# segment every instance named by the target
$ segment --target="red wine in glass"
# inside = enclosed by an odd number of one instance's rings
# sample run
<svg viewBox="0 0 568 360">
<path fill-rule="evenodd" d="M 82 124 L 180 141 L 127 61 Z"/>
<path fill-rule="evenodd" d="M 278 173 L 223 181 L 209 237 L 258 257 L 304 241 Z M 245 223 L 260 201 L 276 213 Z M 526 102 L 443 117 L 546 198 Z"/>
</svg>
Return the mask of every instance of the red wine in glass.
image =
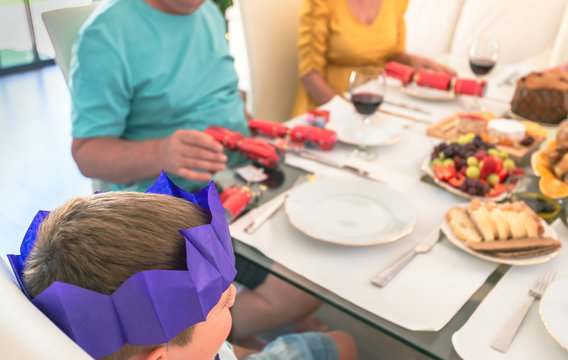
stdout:
<svg viewBox="0 0 568 360">
<path fill-rule="evenodd" d="M 374 114 L 377 109 L 381 104 L 383 100 L 383 96 L 379 94 L 366 92 L 362 92 L 360 93 L 356 93 L 352 95 L 352 101 L 357 112 L 363 115 L 370 115 Z"/>
<path fill-rule="evenodd" d="M 495 65 L 496 61 L 492 59 L 488 58 L 471 58 L 469 62 L 472 70 L 475 75 L 481 76 L 485 75 L 490 72 Z"/>
</svg>

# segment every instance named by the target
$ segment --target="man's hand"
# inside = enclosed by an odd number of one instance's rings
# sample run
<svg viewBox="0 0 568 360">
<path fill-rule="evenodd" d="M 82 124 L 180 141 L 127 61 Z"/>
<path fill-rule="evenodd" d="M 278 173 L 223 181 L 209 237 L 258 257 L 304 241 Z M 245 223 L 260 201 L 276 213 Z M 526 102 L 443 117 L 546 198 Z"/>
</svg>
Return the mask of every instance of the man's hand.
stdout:
<svg viewBox="0 0 568 360">
<path fill-rule="evenodd" d="M 157 145 L 158 157 L 163 169 L 166 171 L 194 181 L 206 181 L 211 178 L 211 174 L 225 169 L 227 158 L 223 153 L 223 149 L 222 145 L 214 140 L 211 136 L 200 131 L 180 129 L 169 136 L 159 140 Z M 208 172 L 199 172 L 195 170 L 204 170 Z"/>
</svg>

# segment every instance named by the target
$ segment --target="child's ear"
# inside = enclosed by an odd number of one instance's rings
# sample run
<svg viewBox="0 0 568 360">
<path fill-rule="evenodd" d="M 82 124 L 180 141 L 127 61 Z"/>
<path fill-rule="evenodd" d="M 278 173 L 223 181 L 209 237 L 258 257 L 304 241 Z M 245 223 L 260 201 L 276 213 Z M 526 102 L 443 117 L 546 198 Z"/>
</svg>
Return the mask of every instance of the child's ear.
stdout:
<svg viewBox="0 0 568 360">
<path fill-rule="evenodd" d="M 166 358 L 166 350 L 164 346 L 160 346 L 146 355 L 143 359 L 146 360 L 165 360 Z"/>
</svg>

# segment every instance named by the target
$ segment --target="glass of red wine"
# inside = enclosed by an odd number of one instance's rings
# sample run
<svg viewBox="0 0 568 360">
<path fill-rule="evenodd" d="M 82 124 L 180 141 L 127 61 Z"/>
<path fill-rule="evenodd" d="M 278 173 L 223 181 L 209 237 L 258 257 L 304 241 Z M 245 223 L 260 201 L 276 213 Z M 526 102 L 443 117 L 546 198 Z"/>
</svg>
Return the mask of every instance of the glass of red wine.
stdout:
<svg viewBox="0 0 568 360">
<path fill-rule="evenodd" d="M 378 67 L 370 66 L 356 67 L 351 73 L 350 78 L 350 92 L 351 100 L 357 112 L 363 116 L 363 122 L 364 126 L 372 126 L 371 119 L 383 101 L 386 91 L 386 77 L 383 69 Z M 376 153 L 367 150 L 367 146 L 364 142 L 358 145 L 357 154 L 362 157 L 368 160 L 372 160 L 376 157 Z"/>
<path fill-rule="evenodd" d="M 493 69 L 496 64 L 499 54 L 499 44 L 497 40 L 485 37 L 480 37 L 472 43 L 469 49 L 469 62 L 471 70 L 475 74 L 479 81 Z M 472 106 L 473 109 L 481 110 L 482 106 L 478 98 L 476 97 Z"/>
</svg>

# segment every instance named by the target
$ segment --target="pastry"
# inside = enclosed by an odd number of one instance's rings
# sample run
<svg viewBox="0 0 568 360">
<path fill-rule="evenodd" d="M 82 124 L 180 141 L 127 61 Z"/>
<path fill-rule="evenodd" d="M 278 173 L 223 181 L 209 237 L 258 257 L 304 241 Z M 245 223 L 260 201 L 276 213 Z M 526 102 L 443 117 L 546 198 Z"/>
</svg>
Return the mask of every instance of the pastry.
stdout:
<svg viewBox="0 0 568 360">
<path fill-rule="evenodd" d="M 501 204 L 490 202 L 483 203 L 478 199 L 474 199 L 466 207 L 454 207 L 446 214 L 446 218 L 454 234 L 470 248 L 475 251 L 496 257 L 508 259 L 519 259 L 543 255 L 557 251 L 562 246 L 559 241 L 549 237 L 543 236 L 544 230 L 541 219 L 523 201 Z"/>
<path fill-rule="evenodd" d="M 568 72 L 563 70 L 553 70 L 545 72 L 533 72 L 517 80 L 517 87 L 511 104 L 511 108 L 514 113 L 524 118 L 551 124 L 557 124 L 568 117 Z"/>
</svg>

